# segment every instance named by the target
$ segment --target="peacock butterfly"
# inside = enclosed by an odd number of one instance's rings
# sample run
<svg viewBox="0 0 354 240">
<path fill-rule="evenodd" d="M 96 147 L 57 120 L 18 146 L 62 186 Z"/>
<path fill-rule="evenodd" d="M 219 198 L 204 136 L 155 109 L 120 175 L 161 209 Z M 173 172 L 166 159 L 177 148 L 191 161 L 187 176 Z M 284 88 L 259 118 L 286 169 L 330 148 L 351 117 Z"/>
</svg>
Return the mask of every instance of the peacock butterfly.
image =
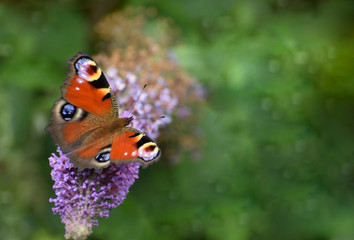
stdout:
<svg viewBox="0 0 354 240">
<path fill-rule="evenodd" d="M 92 168 L 104 168 L 113 163 L 117 164 L 133 162 L 139 162 L 145 167 L 151 163 L 157 161 L 161 155 L 161 151 L 155 142 L 143 133 L 136 129 L 126 126 L 131 123 L 134 117 L 126 117 L 120 118 L 118 114 L 118 106 L 114 95 L 104 74 L 93 58 L 86 54 L 82 53 L 77 53 L 68 63 L 70 71 L 61 88 L 62 97 L 55 101 L 51 111 L 51 120 L 46 129 L 51 135 L 55 142 L 61 149 L 79 169 Z"/>
</svg>

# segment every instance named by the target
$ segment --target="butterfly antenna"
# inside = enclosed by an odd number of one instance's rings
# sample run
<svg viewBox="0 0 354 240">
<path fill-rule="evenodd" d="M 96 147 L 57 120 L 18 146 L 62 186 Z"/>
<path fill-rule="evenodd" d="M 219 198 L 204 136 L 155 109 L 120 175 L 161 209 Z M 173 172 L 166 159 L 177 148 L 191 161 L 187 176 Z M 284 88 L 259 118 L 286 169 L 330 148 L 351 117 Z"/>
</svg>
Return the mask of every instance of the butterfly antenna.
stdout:
<svg viewBox="0 0 354 240">
<path fill-rule="evenodd" d="M 139 99 L 144 90 L 147 86 L 147 84 L 146 82 L 142 89 L 137 99 L 134 103 L 129 112 L 128 116 L 132 114 L 131 113 Z"/>
<path fill-rule="evenodd" d="M 155 120 L 158 118 L 150 117 L 143 117 L 141 118 L 137 118 L 134 120 L 139 120 L 146 119 L 151 120 Z M 164 114 L 163 116 L 159 117 L 159 119 L 161 119 L 165 118 Z"/>
</svg>

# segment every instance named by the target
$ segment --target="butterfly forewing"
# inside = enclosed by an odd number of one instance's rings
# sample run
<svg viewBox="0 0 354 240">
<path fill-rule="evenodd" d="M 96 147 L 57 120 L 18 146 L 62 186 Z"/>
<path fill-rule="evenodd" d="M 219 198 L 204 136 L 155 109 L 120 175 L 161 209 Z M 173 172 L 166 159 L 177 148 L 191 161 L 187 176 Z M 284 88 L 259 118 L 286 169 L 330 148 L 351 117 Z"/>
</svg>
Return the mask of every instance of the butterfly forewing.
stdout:
<svg viewBox="0 0 354 240">
<path fill-rule="evenodd" d="M 93 59 L 89 56 L 85 54 L 79 53 L 71 59 L 68 63 L 70 67 L 70 71 L 66 80 L 61 89 L 63 98 L 72 104 L 86 111 L 98 116 L 105 116 L 109 115 L 118 116 L 118 108 L 116 101 L 106 78 L 102 71 Z"/>
</svg>

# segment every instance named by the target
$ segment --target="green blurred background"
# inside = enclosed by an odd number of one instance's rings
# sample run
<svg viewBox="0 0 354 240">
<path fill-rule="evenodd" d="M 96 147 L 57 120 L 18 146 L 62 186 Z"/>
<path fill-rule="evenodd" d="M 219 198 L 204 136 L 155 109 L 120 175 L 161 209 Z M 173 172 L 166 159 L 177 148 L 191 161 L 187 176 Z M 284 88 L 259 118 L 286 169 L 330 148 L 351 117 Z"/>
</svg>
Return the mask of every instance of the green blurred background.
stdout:
<svg viewBox="0 0 354 240">
<path fill-rule="evenodd" d="M 67 71 L 66 61 L 79 51 L 96 54 L 94 25 L 108 13 L 130 6 L 147 6 L 157 8 L 159 16 L 171 18 L 180 32 L 181 41 L 173 50 L 184 68 L 207 88 L 207 102 L 200 105 L 201 117 L 194 128 L 200 128 L 204 136 L 200 144 L 200 159 L 192 154 L 184 154 L 177 164 L 170 164 L 162 158 L 158 164 L 141 171 L 140 178 L 133 186 L 125 202 L 112 212 L 108 219 L 101 219 L 89 239 L 166 239 L 315 240 L 354 240 L 354 145 L 354 3 L 350 1 L 298 0 L 241 1 L 229 0 L 194 0 L 167 1 L 161 0 L 89 1 L 19 1 L 0 2 L 0 239 L 63 239 L 64 229 L 58 216 L 53 216 L 48 198 L 54 197 L 48 162 L 49 155 L 55 151 L 55 146 L 48 133 L 43 130 L 49 120 L 49 112 L 54 100 L 59 97 L 59 90 Z"/>
</svg>

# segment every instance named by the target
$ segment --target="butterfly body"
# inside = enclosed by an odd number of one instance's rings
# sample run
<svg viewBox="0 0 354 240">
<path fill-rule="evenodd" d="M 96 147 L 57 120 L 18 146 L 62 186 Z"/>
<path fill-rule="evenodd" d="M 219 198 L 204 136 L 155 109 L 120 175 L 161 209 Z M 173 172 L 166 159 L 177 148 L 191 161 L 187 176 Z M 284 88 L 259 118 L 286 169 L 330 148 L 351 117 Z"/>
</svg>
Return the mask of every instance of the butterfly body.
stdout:
<svg viewBox="0 0 354 240">
<path fill-rule="evenodd" d="M 82 53 L 77 53 L 68 63 L 70 70 L 69 74 L 61 88 L 62 96 L 55 102 L 51 112 L 51 121 L 46 130 L 50 132 L 54 140 L 64 153 L 68 154 L 71 161 L 80 169 L 89 168 L 103 168 L 108 166 L 111 162 L 117 164 L 133 162 L 139 162 L 146 166 L 158 160 L 161 154 L 160 150 L 154 141 L 138 130 L 133 128 L 127 127 L 133 119 L 133 117 L 119 118 L 118 111 L 118 106 L 113 93 L 102 71 L 94 60 L 89 56 Z"/>
</svg>

